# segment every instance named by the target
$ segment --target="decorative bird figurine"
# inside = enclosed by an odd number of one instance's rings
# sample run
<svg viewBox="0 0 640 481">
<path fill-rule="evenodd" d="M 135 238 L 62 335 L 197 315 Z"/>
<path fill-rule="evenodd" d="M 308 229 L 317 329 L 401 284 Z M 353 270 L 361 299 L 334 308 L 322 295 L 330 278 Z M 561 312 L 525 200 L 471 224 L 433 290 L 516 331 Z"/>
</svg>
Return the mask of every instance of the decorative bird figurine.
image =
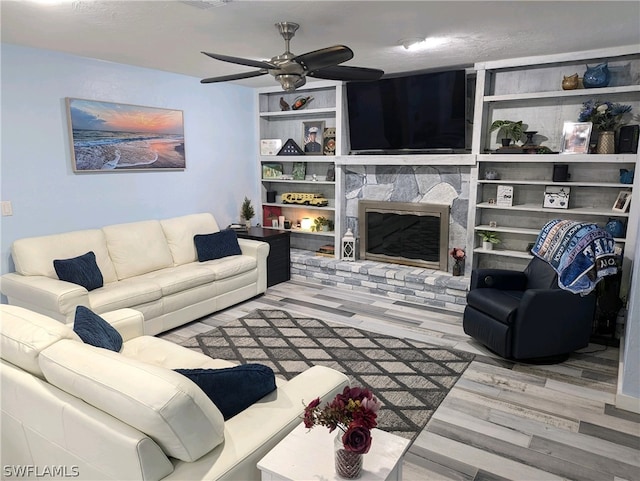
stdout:
<svg viewBox="0 0 640 481">
<path fill-rule="evenodd" d="M 280 106 L 282 111 L 288 111 L 290 108 L 289 104 L 285 101 L 283 97 L 281 97 L 280 100 Z"/>
</svg>

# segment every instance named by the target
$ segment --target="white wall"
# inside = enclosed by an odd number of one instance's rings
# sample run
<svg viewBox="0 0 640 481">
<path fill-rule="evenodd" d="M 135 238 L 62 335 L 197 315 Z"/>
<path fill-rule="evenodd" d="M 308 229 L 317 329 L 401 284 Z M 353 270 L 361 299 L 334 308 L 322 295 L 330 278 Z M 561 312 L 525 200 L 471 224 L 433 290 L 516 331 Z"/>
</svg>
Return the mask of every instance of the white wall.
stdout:
<svg viewBox="0 0 640 481">
<path fill-rule="evenodd" d="M 246 194 L 257 204 L 259 200 L 256 158 L 254 93 L 251 89 L 230 84 L 202 85 L 197 78 L 84 58 L 42 50 L 2 44 L 1 57 L 1 199 L 13 202 L 13 216 L 0 218 L 1 273 L 11 271 L 10 246 L 14 239 L 154 218 L 163 218 L 197 212 L 213 212 L 222 227 L 239 218 L 239 206 Z M 65 97 L 72 97 L 184 110 L 186 170 L 171 172 L 125 172 L 76 174 L 72 172 L 66 113 Z"/>
</svg>

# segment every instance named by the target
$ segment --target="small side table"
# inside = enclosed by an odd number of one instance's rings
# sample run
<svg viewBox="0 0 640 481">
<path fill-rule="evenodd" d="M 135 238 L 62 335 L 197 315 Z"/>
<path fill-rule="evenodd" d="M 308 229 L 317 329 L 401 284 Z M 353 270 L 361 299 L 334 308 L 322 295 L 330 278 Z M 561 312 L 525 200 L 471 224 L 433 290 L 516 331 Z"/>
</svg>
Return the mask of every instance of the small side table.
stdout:
<svg viewBox="0 0 640 481">
<path fill-rule="evenodd" d="M 261 471 L 262 481 L 297 481 L 306 480 L 345 481 L 335 473 L 334 455 L 334 439 L 338 432 L 329 433 L 327 428 L 318 425 L 310 431 L 301 423 L 257 463 L 257 467 Z M 370 450 L 363 458 L 363 469 L 359 481 L 402 481 L 402 459 L 409 445 L 409 440 L 374 428 L 372 432 L 373 441 Z"/>
<path fill-rule="evenodd" d="M 270 251 L 267 260 L 267 287 L 290 280 L 290 231 L 267 229 L 259 227 L 252 227 L 245 232 L 237 232 L 238 238 L 242 238 L 256 240 L 266 242 L 270 245 Z"/>
</svg>

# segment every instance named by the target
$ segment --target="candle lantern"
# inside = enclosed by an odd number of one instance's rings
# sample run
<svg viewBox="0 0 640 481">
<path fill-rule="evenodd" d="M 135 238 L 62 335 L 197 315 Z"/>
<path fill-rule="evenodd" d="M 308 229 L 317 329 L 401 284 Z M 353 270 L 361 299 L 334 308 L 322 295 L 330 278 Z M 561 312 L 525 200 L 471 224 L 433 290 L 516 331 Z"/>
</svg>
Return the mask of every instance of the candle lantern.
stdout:
<svg viewBox="0 0 640 481">
<path fill-rule="evenodd" d="M 355 238 L 350 228 L 348 228 L 342 240 L 342 259 L 348 261 L 356 261 L 356 250 L 355 246 L 356 242 Z"/>
</svg>

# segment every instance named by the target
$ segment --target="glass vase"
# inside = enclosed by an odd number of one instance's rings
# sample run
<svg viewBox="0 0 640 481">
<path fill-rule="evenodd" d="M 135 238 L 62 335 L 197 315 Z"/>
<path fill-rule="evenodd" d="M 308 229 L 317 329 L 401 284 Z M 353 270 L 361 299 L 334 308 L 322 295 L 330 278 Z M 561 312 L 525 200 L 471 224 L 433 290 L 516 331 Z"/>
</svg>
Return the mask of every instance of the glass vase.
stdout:
<svg viewBox="0 0 640 481">
<path fill-rule="evenodd" d="M 342 434 L 340 431 L 334 439 L 334 444 L 335 466 L 336 472 L 341 478 L 348 479 L 356 479 L 360 477 L 363 465 L 363 455 L 347 451 L 344 447 L 342 440 Z"/>
<path fill-rule="evenodd" d="M 454 262 L 452 271 L 452 275 L 455 276 L 463 276 L 464 274 L 464 260 L 462 259 L 455 259 Z"/>
</svg>

